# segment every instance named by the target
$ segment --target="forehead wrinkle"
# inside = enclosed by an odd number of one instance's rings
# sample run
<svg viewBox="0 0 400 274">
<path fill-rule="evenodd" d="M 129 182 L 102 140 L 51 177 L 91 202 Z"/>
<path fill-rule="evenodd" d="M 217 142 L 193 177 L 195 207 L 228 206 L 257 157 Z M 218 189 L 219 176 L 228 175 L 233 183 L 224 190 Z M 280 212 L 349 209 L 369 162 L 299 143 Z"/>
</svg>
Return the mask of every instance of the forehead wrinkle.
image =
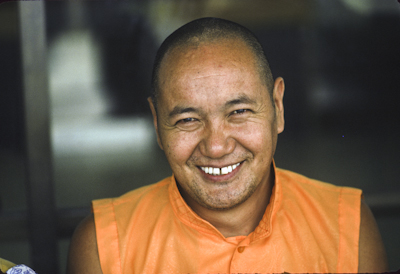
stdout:
<svg viewBox="0 0 400 274">
<path fill-rule="evenodd" d="M 212 75 L 197 76 L 191 79 L 195 80 L 197 79 L 201 79 L 217 76 L 226 76 L 226 74 L 210 74 Z"/>
</svg>

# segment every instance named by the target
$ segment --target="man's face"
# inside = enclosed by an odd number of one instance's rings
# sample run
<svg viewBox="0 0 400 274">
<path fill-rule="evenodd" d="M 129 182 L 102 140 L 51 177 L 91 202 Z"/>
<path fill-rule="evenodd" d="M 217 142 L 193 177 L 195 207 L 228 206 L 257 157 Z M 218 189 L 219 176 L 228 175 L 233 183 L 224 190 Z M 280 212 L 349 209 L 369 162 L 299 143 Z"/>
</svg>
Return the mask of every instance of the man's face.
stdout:
<svg viewBox="0 0 400 274">
<path fill-rule="evenodd" d="M 159 145 L 163 149 L 184 197 L 190 206 L 200 206 L 213 210 L 220 210 L 233 208 L 251 198 L 260 186 L 268 184 L 271 174 L 271 163 L 275 150 L 278 133 L 282 132 L 284 126 L 282 101 L 284 88 L 283 80 L 279 78 L 275 83 L 274 92 L 274 101 L 272 103 L 266 85 L 261 81 L 253 54 L 242 41 L 231 40 L 208 44 L 203 44 L 196 48 L 174 49 L 165 56 L 161 66 L 159 78 L 160 93 L 158 99 L 157 114 L 151 102 Z"/>
</svg>

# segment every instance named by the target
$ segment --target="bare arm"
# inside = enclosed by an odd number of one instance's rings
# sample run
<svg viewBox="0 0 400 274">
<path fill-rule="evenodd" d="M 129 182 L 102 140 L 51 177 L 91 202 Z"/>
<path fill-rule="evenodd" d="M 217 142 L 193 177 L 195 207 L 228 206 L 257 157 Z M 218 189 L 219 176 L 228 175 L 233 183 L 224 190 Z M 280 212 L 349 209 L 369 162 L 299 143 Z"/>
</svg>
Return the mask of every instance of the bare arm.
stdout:
<svg viewBox="0 0 400 274">
<path fill-rule="evenodd" d="M 372 213 L 369 208 L 363 200 L 361 206 L 361 221 L 360 228 L 359 251 L 359 263 L 358 272 L 364 273 L 373 272 L 377 273 L 382 272 L 388 272 L 388 264 L 385 249 L 375 220 Z"/>
<path fill-rule="evenodd" d="M 83 273 L 94 274 L 102 274 L 99 258 L 97 246 L 94 218 L 93 214 L 91 214 L 82 221 L 77 227 L 71 240 L 68 257 L 67 266 L 67 274 L 79 274 Z"/>
</svg>

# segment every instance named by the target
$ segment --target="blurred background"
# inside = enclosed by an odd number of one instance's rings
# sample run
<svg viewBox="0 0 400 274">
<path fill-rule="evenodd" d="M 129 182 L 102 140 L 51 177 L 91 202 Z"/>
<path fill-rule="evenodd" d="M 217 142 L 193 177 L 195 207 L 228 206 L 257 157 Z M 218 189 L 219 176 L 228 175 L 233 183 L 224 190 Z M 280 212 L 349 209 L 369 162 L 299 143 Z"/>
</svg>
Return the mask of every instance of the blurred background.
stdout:
<svg viewBox="0 0 400 274">
<path fill-rule="evenodd" d="M 274 76 L 282 76 L 286 82 L 285 103 L 286 129 L 280 136 L 275 159 L 278 166 L 324 181 L 363 189 L 365 198 L 375 215 L 387 250 L 391 271 L 400 269 L 400 143 L 399 111 L 400 89 L 400 4 L 395 0 L 279 0 L 133 0 L 129 1 L 37 1 L 8 2 L 0 4 L 0 257 L 30 266 L 39 273 L 65 273 L 67 252 L 70 238 L 76 225 L 90 212 L 90 202 L 94 199 L 117 196 L 135 188 L 156 182 L 172 173 L 157 143 L 146 99 L 149 95 L 152 63 L 158 46 L 174 29 L 198 17 L 215 16 L 235 21 L 249 28 L 258 36 L 266 51 Z"/>
</svg>

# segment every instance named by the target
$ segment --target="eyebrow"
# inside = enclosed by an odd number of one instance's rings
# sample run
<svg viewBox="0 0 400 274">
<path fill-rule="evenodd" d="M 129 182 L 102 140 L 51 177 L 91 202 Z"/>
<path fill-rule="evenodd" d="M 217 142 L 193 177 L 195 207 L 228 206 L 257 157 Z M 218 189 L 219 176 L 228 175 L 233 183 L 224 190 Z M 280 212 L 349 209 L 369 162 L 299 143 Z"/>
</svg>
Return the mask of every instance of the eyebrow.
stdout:
<svg viewBox="0 0 400 274">
<path fill-rule="evenodd" d="M 173 110 L 170 112 L 168 116 L 171 118 L 177 115 L 179 115 L 185 113 L 201 113 L 200 109 L 191 107 L 175 106 Z"/>
<path fill-rule="evenodd" d="M 256 104 L 256 101 L 247 96 L 248 95 L 243 94 L 238 97 L 239 98 L 233 99 L 229 101 L 225 104 L 225 108 L 227 108 L 240 104 Z"/>
</svg>

